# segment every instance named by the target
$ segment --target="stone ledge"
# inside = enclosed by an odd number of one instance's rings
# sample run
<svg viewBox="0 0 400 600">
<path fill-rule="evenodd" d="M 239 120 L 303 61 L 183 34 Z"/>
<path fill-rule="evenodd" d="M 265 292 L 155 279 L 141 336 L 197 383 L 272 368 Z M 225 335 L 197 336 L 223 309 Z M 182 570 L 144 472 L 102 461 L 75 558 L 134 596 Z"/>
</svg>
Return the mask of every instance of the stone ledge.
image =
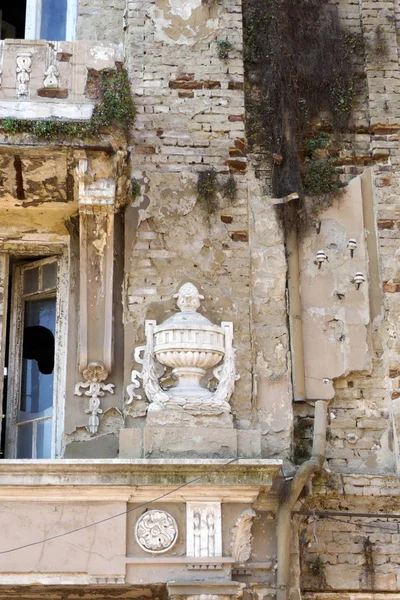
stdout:
<svg viewBox="0 0 400 600">
<path fill-rule="evenodd" d="M 87 459 L 61 460 L 5 460 L 0 462 L 0 500 L 12 500 L 61 501 L 80 500 L 149 502 L 167 493 L 170 501 L 181 501 L 197 499 L 201 489 L 202 496 L 218 497 L 223 501 L 237 502 L 239 497 L 244 502 L 253 502 L 257 497 L 261 489 L 265 490 L 270 488 L 274 479 L 279 474 L 282 464 L 282 460 L 254 459 L 238 459 L 230 463 L 220 459 L 105 459 L 101 460 Z M 202 480 L 197 479 L 205 474 Z"/>
<path fill-rule="evenodd" d="M 169 597 L 176 596 L 190 596 L 204 594 L 210 595 L 235 596 L 240 596 L 245 585 L 246 584 L 227 580 L 217 580 L 215 581 L 209 580 L 207 581 L 179 581 L 167 583 L 167 588 Z"/>
<path fill-rule="evenodd" d="M 53 118 L 69 120 L 88 120 L 91 118 L 94 106 L 93 103 L 68 103 L 55 101 L 41 102 L 20 102 L 0 101 L 0 118 L 35 119 L 49 119 Z"/>
</svg>

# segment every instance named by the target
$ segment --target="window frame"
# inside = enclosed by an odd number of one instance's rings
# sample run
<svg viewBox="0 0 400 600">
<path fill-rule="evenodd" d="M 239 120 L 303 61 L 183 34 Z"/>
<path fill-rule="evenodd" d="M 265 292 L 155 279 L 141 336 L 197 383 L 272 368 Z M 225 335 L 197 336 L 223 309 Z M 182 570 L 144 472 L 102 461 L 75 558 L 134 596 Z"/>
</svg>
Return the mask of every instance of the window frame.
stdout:
<svg viewBox="0 0 400 600">
<path fill-rule="evenodd" d="M 42 6 L 42 0 L 27 0 L 26 5 L 25 36 L 25 40 L 37 40 L 41 39 L 40 35 Z M 77 6 L 77 0 L 67 0 L 66 38 L 64 41 L 74 41 L 76 36 Z M 55 40 L 47 40 L 51 42 Z"/>
<path fill-rule="evenodd" d="M 68 277 L 68 266 L 66 252 L 56 253 L 50 251 L 44 259 L 30 259 L 26 256 L 24 261 L 12 266 L 11 287 L 11 304 L 7 319 L 9 332 L 9 348 L 8 367 L 5 459 L 17 459 L 17 438 L 21 393 L 23 320 L 25 296 L 29 299 L 28 295 L 23 294 L 23 272 L 31 265 L 39 266 L 57 259 L 56 312 L 55 355 L 53 389 L 52 433 L 51 458 L 60 458 L 63 453 L 63 447 L 66 388 L 67 341 L 68 325 L 67 321 L 69 288 Z M 46 291 L 35 296 L 45 298 Z M 48 293 L 46 297 L 51 297 L 52 293 Z M 31 294 L 32 299 L 35 294 Z"/>
</svg>

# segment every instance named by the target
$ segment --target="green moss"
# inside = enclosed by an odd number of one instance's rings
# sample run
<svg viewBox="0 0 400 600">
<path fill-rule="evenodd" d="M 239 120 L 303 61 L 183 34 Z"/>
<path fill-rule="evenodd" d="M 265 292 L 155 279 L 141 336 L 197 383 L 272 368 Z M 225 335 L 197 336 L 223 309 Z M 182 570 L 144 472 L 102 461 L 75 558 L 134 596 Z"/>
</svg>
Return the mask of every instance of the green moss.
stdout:
<svg viewBox="0 0 400 600">
<path fill-rule="evenodd" d="M 134 198 L 138 197 L 141 193 L 141 187 L 137 179 L 136 178 L 132 178 L 131 183 L 131 197 Z"/>
<path fill-rule="evenodd" d="M 87 121 L 35 120 L 7 118 L 2 119 L 0 126 L 3 131 L 14 134 L 19 133 L 28 133 L 40 139 L 49 140 L 65 138 L 83 139 L 100 135 L 102 128 L 114 126 L 121 128 L 127 136 L 135 118 L 135 109 L 130 90 L 130 86 L 127 72 L 123 69 L 115 70 L 107 69 L 99 72 L 99 100 L 94 109 L 91 119 Z"/>
<path fill-rule="evenodd" d="M 326 132 L 322 132 L 314 131 L 310 138 L 305 138 L 303 142 L 303 146 L 307 156 L 311 158 L 314 157 L 318 150 L 322 150 L 322 149 L 326 148 L 329 142 L 329 136 Z"/>
<path fill-rule="evenodd" d="M 227 39 L 223 40 L 217 40 L 218 52 L 218 57 L 222 60 L 227 60 L 229 57 L 229 52 L 233 50 L 233 44 Z"/>
<path fill-rule="evenodd" d="M 327 158 L 320 160 L 307 161 L 304 165 L 302 173 L 305 193 L 309 196 L 314 197 L 320 197 L 322 200 L 324 197 L 337 195 L 341 191 L 342 185 L 339 177 L 339 173 L 333 158 Z"/>
</svg>

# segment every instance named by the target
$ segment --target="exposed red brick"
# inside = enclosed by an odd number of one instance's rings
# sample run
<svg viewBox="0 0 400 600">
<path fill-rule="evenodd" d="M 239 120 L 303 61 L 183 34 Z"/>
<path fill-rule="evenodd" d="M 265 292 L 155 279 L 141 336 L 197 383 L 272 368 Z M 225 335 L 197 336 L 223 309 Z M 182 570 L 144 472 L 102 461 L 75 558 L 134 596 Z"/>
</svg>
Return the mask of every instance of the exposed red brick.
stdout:
<svg viewBox="0 0 400 600">
<path fill-rule="evenodd" d="M 135 149 L 135 153 L 138 154 L 147 154 L 147 155 L 156 153 L 156 151 L 155 147 L 151 146 L 136 146 Z"/>
<path fill-rule="evenodd" d="M 387 219 L 379 219 L 378 222 L 378 229 L 393 229 L 395 222 L 395 220 Z"/>
<path fill-rule="evenodd" d="M 187 81 L 177 80 L 173 80 L 169 82 L 169 88 L 174 89 L 180 89 L 184 90 L 189 89 L 189 90 L 198 89 L 202 89 L 203 87 L 203 82 L 199 81 Z"/>
<path fill-rule="evenodd" d="M 63 52 L 58 52 L 56 56 L 57 61 L 62 62 L 69 62 L 72 56 L 72 54 L 71 53 Z"/>
<path fill-rule="evenodd" d="M 400 282 L 384 282 L 383 285 L 383 290 L 388 293 L 395 293 L 400 292 Z"/>
<path fill-rule="evenodd" d="M 37 95 L 40 97 L 53 98 L 60 99 L 64 99 L 68 98 L 69 93 L 68 89 L 54 88 L 41 88 L 37 90 Z"/>
<path fill-rule="evenodd" d="M 205 89 L 217 89 L 221 88 L 221 83 L 218 81 L 203 81 L 203 85 Z"/>
<path fill-rule="evenodd" d="M 235 231 L 237 232 L 232 232 L 230 235 L 231 239 L 236 242 L 247 242 L 248 240 L 248 232 L 244 231 Z"/>
<path fill-rule="evenodd" d="M 389 377 L 393 379 L 399 377 L 400 377 L 400 367 L 398 368 L 393 368 L 389 369 Z"/>
<path fill-rule="evenodd" d="M 158 137 L 162 137 L 164 133 L 164 130 L 161 128 L 157 128 L 156 133 L 156 134 Z"/>
<path fill-rule="evenodd" d="M 229 115 L 228 120 L 231 122 L 243 122 L 244 120 L 244 119 L 243 115 Z"/>
<path fill-rule="evenodd" d="M 246 152 L 246 145 L 245 140 L 238 138 L 234 140 L 234 143 L 235 147 L 245 154 Z"/>
<path fill-rule="evenodd" d="M 233 219 L 233 217 L 229 215 L 221 215 L 221 217 L 220 217 L 222 222 L 225 223 L 229 224 L 232 223 Z"/>
<path fill-rule="evenodd" d="M 241 157 L 243 156 L 243 152 L 240 150 L 236 148 L 231 147 L 229 150 L 229 156 L 232 157 Z"/>
<path fill-rule="evenodd" d="M 247 162 L 245 161 L 232 159 L 229 159 L 223 163 L 228 166 L 230 170 L 235 171 L 245 171 L 247 167 Z"/>
<path fill-rule="evenodd" d="M 388 124 L 376 124 L 372 129 L 372 133 L 380 135 L 379 134 L 383 135 L 394 134 L 398 133 L 399 127 Z"/>
<path fill-rule="evenodd" d="M 400 392 L 399 390 L 395 390 L 397 391 L 392 392 L 392 396 L 391 396 L 393 400 L 399 398 L 400 398 Z"/>
<path fill-rule="evenodd" d="M 230 81 L 228 84 L 228 89 L 231 90 L 242 90 L 244 89 L 244 85 L 243 82 L 238 82 Z"/>
</svg>

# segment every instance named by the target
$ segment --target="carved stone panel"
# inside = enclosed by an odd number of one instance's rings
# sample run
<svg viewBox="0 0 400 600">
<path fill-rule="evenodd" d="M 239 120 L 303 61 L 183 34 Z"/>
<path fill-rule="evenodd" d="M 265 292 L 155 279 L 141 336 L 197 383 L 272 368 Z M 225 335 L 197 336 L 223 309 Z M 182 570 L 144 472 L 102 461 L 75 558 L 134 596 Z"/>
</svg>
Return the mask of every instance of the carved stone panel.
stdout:
<svg viewBox="0 0 400 600">
<path fill-rule="evenodd" d="M 24 97 L 28 96 L 29 92 L 29 87 L 32 68 L 32 55 L 30 51 L 22 51 L 17 54 L 16 63 L 16 94 L 17 98 Z"/>
<path fill-rule="evenodd" d="M 207 502 L 191 503 L 187 503 L 187 555 L 194 557 L 211 557 L 222 556 L 222 537 L 221 504 L 218 502 Z"/>
</svg>

